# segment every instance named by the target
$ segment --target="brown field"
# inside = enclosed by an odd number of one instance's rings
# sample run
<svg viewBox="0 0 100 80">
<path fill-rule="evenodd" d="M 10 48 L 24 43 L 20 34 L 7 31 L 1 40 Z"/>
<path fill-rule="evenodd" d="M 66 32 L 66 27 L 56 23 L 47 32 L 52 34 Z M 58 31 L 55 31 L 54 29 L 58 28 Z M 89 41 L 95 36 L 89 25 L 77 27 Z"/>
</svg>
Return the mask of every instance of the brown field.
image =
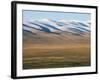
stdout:
<svg viewBox="0 0 100 80">
<path fill-rule="evenodd" d="M 86 66 L 90 66 L 90 48 L 89 44 L 79 44 L 63 45 L 52 45 L 34 44 L 35 45 L 31 45 L 25 46 L 23 48 L 23 69 L 34 69 L 39 68 L 37 69 L 42 68 L 54 68 L 67 67 L 71 67 Z"/>
</svg>

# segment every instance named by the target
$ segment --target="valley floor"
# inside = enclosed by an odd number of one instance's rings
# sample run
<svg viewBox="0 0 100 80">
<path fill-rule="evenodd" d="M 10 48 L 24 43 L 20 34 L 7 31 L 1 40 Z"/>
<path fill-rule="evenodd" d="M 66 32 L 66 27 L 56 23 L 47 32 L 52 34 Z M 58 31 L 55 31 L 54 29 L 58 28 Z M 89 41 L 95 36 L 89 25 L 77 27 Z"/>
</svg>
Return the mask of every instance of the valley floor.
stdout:
<svg viewBox="0 0 100 80">
<path fill-rule="evenodd" d="M 68 67 L 77 67 L 84 66 L 88 66 L 92 65 L 90 63 L 91 60 L 89 59 L 91 58 L 90 55 L 91 57 L 90 50 L 90 46 L 87 44 L 79 44 L 63 45 L 43 45 L 35 44 L 37 45 L 23 46 L 23 69 L 32 69 L 47 68 L 53 68 Z"/>
</svg>

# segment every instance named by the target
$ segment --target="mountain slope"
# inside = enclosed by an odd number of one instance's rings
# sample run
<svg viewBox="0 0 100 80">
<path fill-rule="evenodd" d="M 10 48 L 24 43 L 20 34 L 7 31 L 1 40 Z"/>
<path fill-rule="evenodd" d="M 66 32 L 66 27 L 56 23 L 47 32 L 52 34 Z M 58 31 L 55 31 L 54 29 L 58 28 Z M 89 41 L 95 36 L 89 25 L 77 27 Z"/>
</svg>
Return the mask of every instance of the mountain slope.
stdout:
<svg viewBox="0 0 100 80">
<path fill-rule="evenodd" d="M 41 19 L 43 20 L 37 20 L 25 22 L 23 24 L 23 40 L 25 44 L 33 44 L 31 43 L 36 44 L 69 44 L 76 43 L 74 44 L 79 43 L 89 43 L 90 41 L 90 28 L 91 24 L 87 22 L 74 21 L 62 20 L 54 21 L 56 20 L 45 19 Z"/>
</svg>

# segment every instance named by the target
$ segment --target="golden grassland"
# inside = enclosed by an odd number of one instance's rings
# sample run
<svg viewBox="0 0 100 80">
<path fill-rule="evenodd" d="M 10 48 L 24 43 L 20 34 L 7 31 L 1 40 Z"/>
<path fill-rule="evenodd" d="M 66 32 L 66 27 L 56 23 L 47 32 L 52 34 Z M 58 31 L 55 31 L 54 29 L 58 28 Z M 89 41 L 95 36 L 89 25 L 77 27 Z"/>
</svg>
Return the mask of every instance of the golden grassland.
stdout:
<svg viewBox="0 0 100 80">
<path fill-rule="evenodd" d="M 23 69 L 34 69 L 39 68 L 37 69 L 42 68 L 53 68 L 68 67 L 75 67 L 86 66 L 90 66 L 90 46 L 87 44 L 79 44 L 63 45 L 43 45 L 35 44 L 37 45 L 24 46 L 23 49 Z"/>
</svg>

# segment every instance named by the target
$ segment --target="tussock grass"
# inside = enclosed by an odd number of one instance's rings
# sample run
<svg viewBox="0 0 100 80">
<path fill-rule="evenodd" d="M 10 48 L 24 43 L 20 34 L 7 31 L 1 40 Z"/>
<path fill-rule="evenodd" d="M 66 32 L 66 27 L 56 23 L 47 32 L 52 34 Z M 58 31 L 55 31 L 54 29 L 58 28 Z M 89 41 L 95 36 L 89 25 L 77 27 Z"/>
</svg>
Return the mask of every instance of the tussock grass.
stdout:
<svg viewBox="0 0 100 80">
<path fill-rule="evenodd" d="M 71 67 L 86 66 L 90 66 L 90 46 L 86 44 L 75 44 L 77 45 L 73 44 L 75 45 L 36 45 L 28 46 L 23 48 L 23 69 L 35 69 L 39 68 L 37 69 L 42 68 L 54 68 L 67 67 Z"/>
</svg>

